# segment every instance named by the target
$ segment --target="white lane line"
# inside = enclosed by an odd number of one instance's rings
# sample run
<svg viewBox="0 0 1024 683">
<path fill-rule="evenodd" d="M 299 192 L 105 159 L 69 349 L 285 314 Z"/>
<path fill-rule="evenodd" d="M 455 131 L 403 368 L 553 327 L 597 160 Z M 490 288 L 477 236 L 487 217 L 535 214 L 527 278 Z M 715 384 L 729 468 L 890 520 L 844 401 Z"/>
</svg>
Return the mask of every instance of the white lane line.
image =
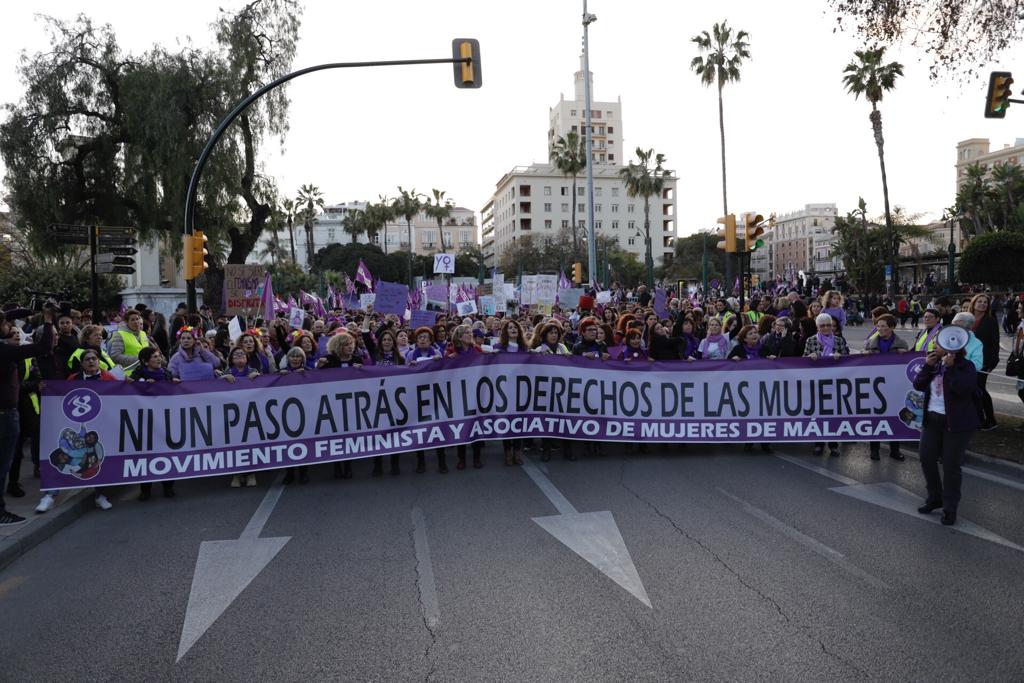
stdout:
<svg viewBox="0 0 1024 683">
<path fill-rule="evenodd" d="M 994 474 L 969 466 L 962 466 L 962 471 L 967 474 L 1019 490 L 1024 491 L 1024 482 L 1017 481 Z"/>
<path fill-rule="evenodd" d="M 889 589 L 888 585 L 849 562 L 843 554 L 790 526 L 761 509 L 720 488 L 715 487 L 720 493 L 740 504 L 747 513 L 768 525 L 794 541 L 839 566 L 846 571 L 876 588 L 883 589 Z"/>
<path fill-rule="evenodd" d="M 279 474 L 265 496 L 243 531 L 240 538 L 245 539 L 257 538 L 271 515 L 284 490 L 283 478 L 283 474 Z"/>
<path fill-rule="evenodd" d="M 808 470 L 829 478 L 846 485 L 851 486 L 855 486 L 861 484 L 861 482 L 845 476 L 820 466 L 815 465 L 793 456 L 785 455 L 776 453 L 775 457 Z"/>
<path fill-rule="evenodd" d="M 558 510 L 559 514 L 576 514 L 578 511 L 539 469 L 529 458 L 524 458 L 522 468 L 528 475 L 554 506 Z"/>
<path fill-rule="evenodd" d="M 418 507 L 413 509 L 411 514 L 414 530 L 413 534 L 417 567 L 417 585 L 426 624 L 431 631 L 440 624 L 440 611 L 426 528 L 426 523 L 422 510 Z"/>
</svg>

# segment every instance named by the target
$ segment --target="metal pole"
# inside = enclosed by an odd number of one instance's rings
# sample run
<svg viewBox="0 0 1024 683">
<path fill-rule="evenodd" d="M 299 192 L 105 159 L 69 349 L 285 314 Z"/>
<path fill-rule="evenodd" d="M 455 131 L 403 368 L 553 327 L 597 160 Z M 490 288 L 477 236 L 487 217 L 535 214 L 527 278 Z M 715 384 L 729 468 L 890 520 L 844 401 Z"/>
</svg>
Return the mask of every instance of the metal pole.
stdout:
<svg viewBox="0 0 1024 683">
<path fill-rule="evenodd" d="M 583 0 L 583 37 L 585 120 L 586 146 L 587 206 L 588 264 L 588 279 L 593 281 L 595 277 L 597 260 L 594 209 L 593 156 L 592 139 L 592 120 L 590 82 L 588 29 L 589 24 L 596 20 L 596 16 L 587 13 L 587 0 Z"/>
<path fill-rule="evenodd" d="M 245 111 L 249 106 L 263 95 L 277 87 L 293 79 L 306 74 L 328 69 L 426 64 L 453 63 L 459 62 L 472 63 L 472 59 L 440 58 L 436 59 L 400 60 L 364 62 L 329 63 L 305 68 L 285 75 L 263 86 L 241 101 L 221 122 L 208 140 L 197 161 L 190 180 L 186 196 L 183 235 L 193 234 L 196 197 L 201 176 L 206 163 L 214 147 L 233 121 Z M 187 304 L 191 312 L 197 312 L 195 280 L 187 280 Z"/>
<path fill-rule="evenodd" d="M 706 231 L 703 235 L 702 272 L 702 296 L 706 297 L 708 289 L 708 266 L 707 243 L 707 234 Z"/>
<path fill-rule="evenodd" d="M 99 226 L 90 226 L 89 233 L 90 265 L 90 282 L 91 296 L 90 300 L 92 309 L 92 324 L 101 324 L 100 312 L 98 301 L 98 275 L 96 269 L 96 263 L 98 247 L 98 240 Z"/>
<path fill-rule="evenodd" d="M 954 241 L 954 226 L 956 223 L 955 217 L 950 217 L 950 241 L 948 247 L 947 278 L 947 285 L 946 294 L 950 295 L 953 293 L 955 277 L 955 263 L 956 247 Z"/>
</svg>

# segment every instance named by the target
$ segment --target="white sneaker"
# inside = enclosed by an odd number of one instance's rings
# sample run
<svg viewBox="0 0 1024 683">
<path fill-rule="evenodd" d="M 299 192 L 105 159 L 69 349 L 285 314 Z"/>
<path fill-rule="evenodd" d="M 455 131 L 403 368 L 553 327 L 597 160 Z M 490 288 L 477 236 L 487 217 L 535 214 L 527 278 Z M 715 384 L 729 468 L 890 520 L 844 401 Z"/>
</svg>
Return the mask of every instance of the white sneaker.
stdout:
<svg viewBox="0 0 1024 683">
<path fill-rule="evenodd" d="M 36 507 L 34 512 L 41 514 L 47 512 L 53 508 L 55 504 L 55 497 L 51 494 L 44 494 L 40 501 Z"/>
<path fill-rule="evenodd" d="M 235 488 L 241 487 L 241 479 L 239 475 L 234 475 L 231 480 L 230 487 Z"/>
<path fill-rule="evenodd" d="M 103 510 L 108 510 L 113 507 L 109 500 L 107 499 L 105 495 L 98 495 L 95 502 L 97 507 Z"/>
<path fill-rule="evenodd" d="M 247 487 L 257 487 L 257 482 L 256 475 L 252 473 L 247 475 L 246 484 Z"/>
</svg>

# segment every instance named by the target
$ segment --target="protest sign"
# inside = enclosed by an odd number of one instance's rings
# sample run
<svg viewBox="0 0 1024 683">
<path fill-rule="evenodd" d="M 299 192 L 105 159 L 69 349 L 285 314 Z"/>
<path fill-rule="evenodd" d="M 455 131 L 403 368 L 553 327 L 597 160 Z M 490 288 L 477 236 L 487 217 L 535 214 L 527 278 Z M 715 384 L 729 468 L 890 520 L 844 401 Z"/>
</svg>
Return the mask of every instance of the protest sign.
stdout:
<svg viewBox="0 0 1024 683">
<path fill-rule="evenodd" d="M 409 323 L 411 328 L 414 330 L 420 327 L 424 326 L 433 328 L 437 320 L 436 312 L 424 310 L 412 310 Z"/>
<path fill-rule="evenodd" d="M 228 324 L 229 337 L 232 343 L 236 342 L 243 332 L 242 327 L 237 316 L 231 318 Z"/>
<path fill-rule="evenodd" d="M 904 422 L 911 375 L 921 363 L 921 354 L 861 355 L 826 361 L 805 359 L 632 363 L 532 354 L 471 354 L 442 361 L 398 368 L 370 366 L 317 371 L 303 375 L 264 375 L 242 385 L 198 380 L 174 384 L 47 381 L 42 389 L 43 490 L 221 475 L 445 447 L 481 440 L 544 437 L 594 441 L 708 443 L 918 440 L 919 434 Z"/>
<path fill-rule="evenodd" d="M 290 326 L 293 329 L 302 329 L 303 324 L 305 317 L 305 312 L 300 306 L 293 306 L 289 308 L 289 313 L 288 317 Z"/>
<path fill-rule="evenodd" d="M 596 297 L 596 303 L 606 305 L 611 303 L 611 291 L 603 291 L 601 292 L 597 292 Z"/>
<path fill-rule="evenodd" d="M 568 288 L 559 291 L 559 306 L 564 309 L 573 309 L 579 306 L 580 299 L 584 292 L 584 288 Z"/>
<path fill-rule="evenodd" d="M 434 255 L 434 274 L 453 274 L 455 271 L 455 255 L 440 253 Z"/>
<path fill-rule="evenodd" d="M 224 307 L 226 315 L 232 316 L 236 315 L 249 316 L 253 315 L 261 307 L 260 290 L 266 275 L 266 269 L 263 265 L 241 264 L 224 264 L 224 290 L 225 296 Z"/>
<path fill-rule="evenodd" d="M 375 303 L 376 295 L 373 293 L 364 293 L 359 295 L 359 308 L 364 311 L 367 311 L 369 306 L 373 305 Z"/>
<path fill-rule="evenodd" d="M 653 300 L 653 307 L 655 312 L 660 319 L 664 319 L 668 317 L 667 300 L 667 293 L 665 289 L 661 288 L 656 288 Z"/>
<path fill-rule="evenodd" d="M 490 295 L 480 296 L 480 306 L 482 314 L 487 315 L 494 315 L 496 311 L 496 305 L 494 296 Z"/>
<path fill-rule="evenodd" d="M 459 316 L 466 316 L 474 314 L 478 312 L 478 309 L 475 301 L 472 300 L 468 301 L 463 301 L 456 304 L 457 310 Z"/>
<path fill-rule="evenodd" d="M 375 298 L 373 302 L 374 310 L 379 313 L 386 314 L 390 314 L 403 315 L 407 307 L 409 289 L 407 285 L 382 281 L 379 281 L 376 287 Z"/>
<path fill-rule="evenodd" d="M 558 275 L 536 275 L 537 288 L 534 303 L 544 306 L 549 308 L 555 304 L 556 297 L 558 293 Z"/>
<path fill-rule="evenodd" d="M 524 305 L 533 305 L 537 303 L 536 297 L 538 284 L 537 279 L 538 275 L 523 275 L 521 279 L 520 292 L 520 303 Z"/>
</svg>

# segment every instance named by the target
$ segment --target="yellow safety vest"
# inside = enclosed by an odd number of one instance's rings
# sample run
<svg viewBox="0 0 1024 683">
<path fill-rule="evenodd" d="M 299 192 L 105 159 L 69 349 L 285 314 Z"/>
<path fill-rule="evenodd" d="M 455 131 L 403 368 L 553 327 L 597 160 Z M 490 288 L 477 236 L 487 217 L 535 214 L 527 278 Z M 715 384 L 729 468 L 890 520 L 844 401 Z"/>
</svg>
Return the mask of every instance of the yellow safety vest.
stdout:
<svg viewBox="0 0 1024 683">
<path fill-rule="evenodd" d="M 148 346 L 148 339 L 145 332 L 140 330 L 138 340 L 129 330 L 119 330 L 118 332 L 122 339 L 124 344 L 124 355 L 129 356 L 138 357 L 139 351 Z"/>
<path fill-rule="evenodd" d="M 105 351 L 101 350 L 99 352 L 99 358 L 101 369 L 109 371 L 117 364 L 109 357 Z M 80 358 L 86 349 L 80 348 L 74 351 L 69 358 L 67 366 L 69 370 L 73 367 L 73 363 Z"/>
<path fill-rule="evenodd" d="M 752 324 L 756 324 L 763 318 L 765 314 L 761 312 L 757 311 L 747 311 L 745 315 L 748 317 Z"/>
<path fill-rule="evenodd" d="M 40 415 L 40 403 L 39 394 L 36 392 L 30 392 L 29 395 L 30 400 L 37 415 Z M 25 373 L 27 379 L 31 371 L 31 358 L 25 360 Z"/>
<path fill-rule="evenodd" d="M 926 345 L 926 340 L 929 340 L 929 330 L 922 330 L 915 341 L 914 350 L 919 352 L 920 351 L 930 352 L 934 350 L 938 330 L 941 329 L 941 324 L 937 324 L 935 335 L 931 335 L 930 341 L 927 341 L 927 348 Z"/>
</svg>

